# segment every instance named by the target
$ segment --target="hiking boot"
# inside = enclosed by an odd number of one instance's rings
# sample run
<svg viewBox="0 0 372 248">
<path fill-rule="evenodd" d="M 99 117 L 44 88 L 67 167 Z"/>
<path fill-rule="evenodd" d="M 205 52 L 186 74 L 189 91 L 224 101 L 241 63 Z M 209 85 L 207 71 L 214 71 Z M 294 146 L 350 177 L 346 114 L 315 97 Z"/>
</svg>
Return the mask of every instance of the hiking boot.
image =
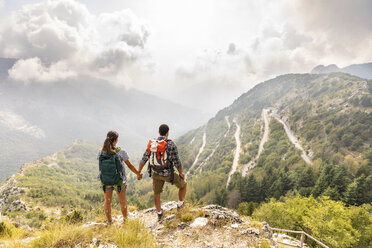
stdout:
<svg viewBox="0 0 372 248">
<path fill-rule="evenodd" d="M 164 211 L 162 210 L 163 211 L 159 214 L 160 213 L 157 213 L 158 217 L 158 221 L 161 222 L 162 218 L 164 215 Z"/>
<path fill-rule="evenodd" d="M 106 220 L 105 223 L 107 225 L 112 225 L 113 223 L 113 221 L 111 220 Z"/>
</svg>

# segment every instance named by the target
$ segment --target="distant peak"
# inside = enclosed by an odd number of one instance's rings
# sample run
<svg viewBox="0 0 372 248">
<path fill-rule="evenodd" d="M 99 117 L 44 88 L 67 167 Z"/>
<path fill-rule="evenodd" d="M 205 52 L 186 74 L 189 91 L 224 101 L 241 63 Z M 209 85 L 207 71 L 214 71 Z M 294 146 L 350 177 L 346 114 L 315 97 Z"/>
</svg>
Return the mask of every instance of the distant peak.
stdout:
<svg viewBox="0 0 372 248">
<path fill-rule="evenodd" d="M 336 72 L 340 71 L 340 68 L 335 64 L 331 64 L 326 66 L 322 65 L 319 65 L 313 68 L 311 72 L 311 73 L 315 74 L 326 73 Z"/>
<path fill-rule="evenodd" d="M 313 68 L 311 72 L 313 74 L 321 74 L 337 72 L 347 73 L 355 76 L 368 79 L 372 79 L 372 63 L 364 63 L 360 64 L 354 64 L 341 68 L 334 64 L 331 64 L 327 66 L 321 65 L 319 65 Z"/>
</svg>

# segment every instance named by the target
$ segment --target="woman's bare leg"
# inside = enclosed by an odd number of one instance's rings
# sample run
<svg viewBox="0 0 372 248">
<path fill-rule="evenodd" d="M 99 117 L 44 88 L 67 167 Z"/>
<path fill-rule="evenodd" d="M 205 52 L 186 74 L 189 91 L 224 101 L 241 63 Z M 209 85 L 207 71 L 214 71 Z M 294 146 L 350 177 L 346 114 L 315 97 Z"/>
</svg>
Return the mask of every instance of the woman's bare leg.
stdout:
<svg viewBox="0 0 372 248">
<path fill-rule="evenodd" d="M 125 219 L 127 219 L 128 215 L 127 205 L 126 196 L 126 189 L 125 189 L 119 193 L 117 193 L 119 202 L 121 207 L 121 211 L 124 218 Z"/>
<path fill-rule="evenodd" d="M 104 192 L 104 210 L 108 221 L 110 222 L 112 221 L 111 210 L 111 206 L 113 191 L 109 191 L 111 192 Z"/>
</svg>

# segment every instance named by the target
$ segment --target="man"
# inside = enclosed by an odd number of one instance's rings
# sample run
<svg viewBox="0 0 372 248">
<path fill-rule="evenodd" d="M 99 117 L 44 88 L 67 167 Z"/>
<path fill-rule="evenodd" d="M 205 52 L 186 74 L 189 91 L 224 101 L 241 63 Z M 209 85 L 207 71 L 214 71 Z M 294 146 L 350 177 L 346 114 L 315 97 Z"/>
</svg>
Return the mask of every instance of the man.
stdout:
<svg viewBox="0 0 372 248">
<path fill-rule="evenodd" d="M 169 132 L 169 126 L 163 123 L 159 128 L 159 137 L 154 140 L 150 140 L 147 148 L 139 165 L 139 172 L 140 174 L 146 162 L 149 161 L 149 171 L 153 181 L 154 201 L 159 220 L 160 222 L 164 214 L 161 208 L 160 194 L 162 193 L 164 184 L 166 182 L 170 182 L 176 186 L 179 190 L 179 201 L 177 205 L 178 209 L 181 208 L 184 203 L 187 183 L 184 181 L 185 177 L 182 171 L 182 167 L 177 148 L 174 142 L 168 138 Z M 177 168 L 178 174 L 174 172 L 174 168 Z"/>
</svg>

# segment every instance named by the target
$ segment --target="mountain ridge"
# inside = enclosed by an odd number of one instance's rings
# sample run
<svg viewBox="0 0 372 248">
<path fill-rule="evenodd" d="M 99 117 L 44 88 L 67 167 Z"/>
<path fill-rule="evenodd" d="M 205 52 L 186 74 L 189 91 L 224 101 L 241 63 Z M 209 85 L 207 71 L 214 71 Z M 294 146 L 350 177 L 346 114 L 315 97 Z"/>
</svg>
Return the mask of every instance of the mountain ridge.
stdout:
<svg viewBox="0 0 372 248">
<path fill-rule="evenodd" d="M 334 64 L 327 65 L 329 66 L 319 65 L 317 66 L 312 69 L 311 73 L 319 74 L 337 72 L 341 72 L 346 73 L 363 78 L 370 79 L 372 79 L 372 62 L 368 63 L 356 64 L 354 64 L 341 68 Z"/>
<path fill-rule="evenodd" d="M 118 131 L 126 149 L 132 153 L 142 150 L 143 144 L 157 132 L 157 127 L 165 121 L 172 127 L 173 135 L 181 135 L 186 131 L 196 127 L 207 118 L 205 114 L 198 111 L 134 89 L 128 89 L 114 86 L 109 82 L 89 77 L 83 77 L 51 83 L 42 84 L 33 82 L 26 84 L 15 82 L 7 78 L 7 70 L 17 60 L 13 59 L 0 59 L 0 70 L 6 72 L 6 76 L 0 79 L 0 132 L 1 136 L 0 145 L 4 150 L 4 155 L 0 159 L 0 181 L 13 174 L 23 163 L 40 158 L 71 143 L 76 138 L 86 139 L 101 143 L 109 130 L 113 129 Z"/>
</svg>

